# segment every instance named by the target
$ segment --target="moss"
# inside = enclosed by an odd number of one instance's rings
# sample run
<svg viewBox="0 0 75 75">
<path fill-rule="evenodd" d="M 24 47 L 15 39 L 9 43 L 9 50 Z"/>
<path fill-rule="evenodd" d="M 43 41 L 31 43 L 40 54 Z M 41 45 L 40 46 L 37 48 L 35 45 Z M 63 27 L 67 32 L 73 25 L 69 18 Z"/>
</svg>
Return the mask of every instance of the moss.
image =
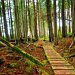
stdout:
<svg viewBox="0 0 75 75">
<path fill-rule="evenodd" d="M 44 75 L 49 75 L 45 70 L 41 69 L 39 69 L 39 74 Z"/>
<path fill-rule="evenodd" d="M 43 60 L 42 63 L 44 63 L 46 65 L 48 61 L 49 60 Z"/>
<path fill-rule="evenodd" d="M 25 70 L 27 73 L 32 73 L 33 72 L 33 68 L 35 64 L 29 60 L 27 59 L 25 63 L 25 64 L 27 67 L 26 66 Z"/>
<path fill-rule="evenodd" d="M 33 72 L 33 68 L 30 66 L 28 67 L 26 67 L 25 71 L 28 73 L 32 73 Z"/>
<path fill-rule="evenodd" d="M 16 63 L 12 63 L 7 65 L 9 66 L 7 67 L 14 68 L 18 68 L 20 66 Z"/>
</svg>

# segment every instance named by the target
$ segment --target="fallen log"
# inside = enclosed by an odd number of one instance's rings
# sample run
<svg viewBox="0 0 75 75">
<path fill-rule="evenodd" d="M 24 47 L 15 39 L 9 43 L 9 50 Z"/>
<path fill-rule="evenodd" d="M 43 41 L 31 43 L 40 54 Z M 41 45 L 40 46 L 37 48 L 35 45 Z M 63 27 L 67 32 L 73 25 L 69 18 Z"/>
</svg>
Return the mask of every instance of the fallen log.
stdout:
<svg viewBox="0 0 75 75">
<path fill-rule="evenodd" d="M 0 45 L 4 46 L 2 47 L 6 47 L 8 46 L 4 43 L 0 41 Z"/>
<path fill-rule="evenodd" d="M 0 41 L 1 41 L 6 44 L 6 45 L 10 47 L 15 51 L 23 56 L 27 58 L 31 61 L 37 65 L 44 66 L 46 66 L 44 64 L 34 57 L 23 50 L 12 44 L 7 41 L 1 37 L 0 36 Z"/>
</svg>

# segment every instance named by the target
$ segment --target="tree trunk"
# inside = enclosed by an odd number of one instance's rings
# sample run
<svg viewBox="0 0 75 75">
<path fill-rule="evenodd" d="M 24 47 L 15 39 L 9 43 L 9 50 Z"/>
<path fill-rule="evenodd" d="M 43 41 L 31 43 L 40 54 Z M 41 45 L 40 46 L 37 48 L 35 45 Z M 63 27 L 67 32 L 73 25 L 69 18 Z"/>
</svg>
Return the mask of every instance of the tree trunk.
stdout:
<svg viewBox="0 0 75 75">
<path fill-rule="evenodd" d="M 73 39 L 75 36 L 75 0 L 72 0 L 73 7 L 72 5 L 73 8 L 72 9 L 72 27 Z"/>
<path fill-rule="evenodd" d="M 14 1 L 14 5 L 15 17 L 15 26 L 16 36 L 16 40 L 18 44 L 21 36 L 21 32 L 20 27 L 21 29 L 20 24 L 19 16 L 18 5 L 18 0 L 15 1 L 15 0 Z"/>
<path fill-rule="evenodd" d="M 28 7 L 27 2 L 29 1 L 26 0 L 26 20 L 25 31 L 25 41 L 27 41 L 28 31 L 28 16 L 27 18 L 28 12 Z"/>
<path fill-rule="evenodd" d="M 47 19 L 49 31 L 49 41 L 52 42 L 53 40 L 53 31 L 52 26 L 52 22 L 51 9 L 51 0 L 46 0 L 46 5 L 47 15 Z"/>
<path fill-rule="evenodd" d="M 10 21 L 11 27 L 10 31 L 11 39 L 15 38 L 14 37 L 13 25 L 12 18 L 11 6 L 10 0 L 9 1 L 9 6 L 10 12 L 9 10 L 10 16 Z"/>
<path fill-rule="evenodd" d="M 57 44 L 57 19 L 56 6 L 56 0 L 54 0 L 54 42 L 56 46 Z"/>
<path fill-rule="evenodd" d="M 58 35 L 59 39 L 61 36 L 61 8 L 62 0 L 60 0 L 58 1 L 59 11 L 59 24 Z"/>
<path fill-rule="evenodd" d="M 31 16 L 30 9 L 29 0 L 28 1 L 28 12 L 29 22 L 30 34 L 33 39 L 32 29 L 31 22 Z"/>
<path fill-rule="evenodd" d="M 37 11 L 35 3 L 35 1 L 33 0 L 33 4 L 34 10 L 34 36 L 35 40 L 38 40 L 38 36 L 37 27 Z"/>
<path fill-rule="evenodd" d="M 2 23 L 1 18 L 1 14 L 2 16 L 1 9 L 1 5 L 0 7 L 0 37 L 2 37 L 1 25 L 2 24 L 1 21 Z"/>
<path fill-rule="evenodd" d="M 0 27 L 0 37 L 2 37 L 1 26 Z"/>
<path fill-rule="evenodd" d="M 2 11 L 3 15 L 4 25 L 5 32 L 6 40 L 9 40 L 8 28 L 6 18 L 5 9 L 5 5 L 4 0 L 1 0 L 2 6 Z"/>
<path fill-rule="evenodd" d="M 65 8 L 64 3 L 65 5 L 65 0 L 62 0 L 62 37 L 66 37 L 65 25 Z"/>
<path fill-rule="evenodd" d="M 67 19 L 69 19 L 69 34 L 71 31 L 70 20 L 70 7 L 71 1 L 69 0 L 67 0 L 68 5 L 67 14 Z"/>
</svg>

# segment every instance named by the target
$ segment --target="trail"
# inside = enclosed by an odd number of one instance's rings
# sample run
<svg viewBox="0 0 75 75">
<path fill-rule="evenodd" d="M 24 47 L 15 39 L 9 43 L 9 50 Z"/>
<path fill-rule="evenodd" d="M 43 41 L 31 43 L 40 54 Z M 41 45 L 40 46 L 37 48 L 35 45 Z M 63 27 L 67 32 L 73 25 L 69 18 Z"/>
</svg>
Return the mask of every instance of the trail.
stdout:
<svg viewBox="0 0 75 75">
<path fill-rule="evenodd" d="M 55 74 L 56 75 L 75 75 L 75 69 L 72 65 L 67 62 L 69 61 L 67 61 L 56 52 L 53 47 L 52 44 L 48 43 L 46 43 L 46 45 L 45 43 L 43 47 L 48 60 L 51 65 L 53 70 Z"/>
</svg>

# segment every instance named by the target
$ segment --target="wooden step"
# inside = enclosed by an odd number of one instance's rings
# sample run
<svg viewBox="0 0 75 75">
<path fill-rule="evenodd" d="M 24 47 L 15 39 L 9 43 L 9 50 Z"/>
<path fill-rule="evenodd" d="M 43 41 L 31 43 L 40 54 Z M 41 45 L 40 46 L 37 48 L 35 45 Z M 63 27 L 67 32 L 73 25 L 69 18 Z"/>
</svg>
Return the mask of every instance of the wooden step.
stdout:
<svg viewBox="0 0 75 75">
<path fill-rule="evenodd" d="M 68 70 L 67 69 L 65 70 L 66 69 L 63 70 L 59 69 L 61 70 L 57 69 L 59 70 L 54 70 L 55 75 L 75 75 L 75 70 L 70 70 L 72 69 Z"/>
</svg>

